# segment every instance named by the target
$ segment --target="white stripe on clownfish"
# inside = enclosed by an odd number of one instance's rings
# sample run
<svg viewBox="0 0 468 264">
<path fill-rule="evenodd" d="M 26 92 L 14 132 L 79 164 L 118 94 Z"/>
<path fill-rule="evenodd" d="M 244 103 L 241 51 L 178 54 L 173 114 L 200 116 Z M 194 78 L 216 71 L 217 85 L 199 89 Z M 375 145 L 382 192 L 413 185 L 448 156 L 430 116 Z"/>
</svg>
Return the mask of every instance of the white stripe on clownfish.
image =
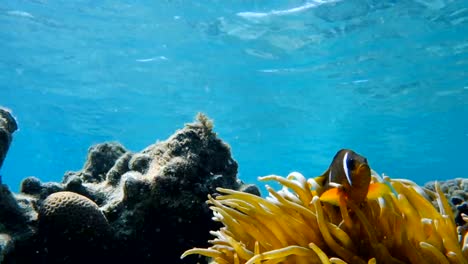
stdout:
<svg viewBox="0 0 468 264">
<path fill-rule="evenodd" d="M 349 174 L 349 169 L 347 165 L 348 156 L 349 152 L 346 152 L 343 159 L 343 168 L 347 179 L 350 185 L 351 186 L 352 186 L 352 182 Z"/>
</svg>

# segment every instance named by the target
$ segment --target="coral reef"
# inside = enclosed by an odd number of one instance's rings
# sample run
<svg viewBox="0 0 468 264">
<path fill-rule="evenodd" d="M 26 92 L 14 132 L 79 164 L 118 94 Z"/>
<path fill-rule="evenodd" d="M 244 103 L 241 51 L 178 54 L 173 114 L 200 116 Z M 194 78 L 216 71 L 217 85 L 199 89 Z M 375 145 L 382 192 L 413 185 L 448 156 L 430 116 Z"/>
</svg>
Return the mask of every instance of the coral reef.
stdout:
<svg viewBox="0 0 468 264">
<path fill-rule="evenodd" d="M 259 190 L 254 186 L 245 184 L 237 178 L 237 162 L 232 158 L 229 146 L 220 140 L 213 131 L 213 123 L 203 115 L 199 115 L 197 122 L 188 124 L 165 141 L 158 142 L 137 153 L 133 153 L 117 142 L 102 143 L 90 148 L 87 160 L 81 171 L 67 172 L 60 183 L 43 183 L 33 176 L 23 180 L 19 194 L 13 194 L 7 189 L 2 189 L 0 200 L 2 207 L 0 215 L 0 257 L 3 263 L 94 263 L 102 262 L 169 263 L 204 263 L 206 259 L 195 257 L 180 261 L 180 255 L 188 248 L 198 245 L 206 245 L 210 230 L 217 228 L 219 224 L 211 220 L 211 213 L 205 201 L 208 194 L 217 195 L 216 187 L 246 191 L 259 195 Z"/>
<path fill-rule="evenodd" d="M 29 213 L 24 209 L 28 206 L 29 200 L 14 196 L 6 185 L 2 183 L 0 174 L 0 263 L 5 262 L 5 255 L 9 254 L 15 250 L 15 240 L 23 240 L 33 237 L 34 229 L 30 226 L 31 220 L 34 216 L 33 213 Z M 8 109 L 0 107 L 0 169 L 1 167 L 12 140 L 12 135 L 18 128 L 16 121 Z"/>
<path fill-rule="evenodd" d="M 468 207 L 466 191 L 467 180 L 458 179 L 440 184 L 430 183 L 422 188 L 410 181 L 390 179 L 373 173 L 371 183 L 386 185 L 389 191 L 374 200 L 356 203 L 352 199 L 340 200 L 337 207 L 318 198 L 326 189 L 318 179 L 307 179 L 299 173 L 293 173 L 286 178 L 272 175 L 260 179 L 277 181 L 285 187 L 278 192 L 268 186 L 269 196 L 263 199 L 257 186 L 245 184 L 237 178 L 237 162 L 232 158 L 229 146 L 220 140 L 213 131 L 213 124 L 205 115 L 199 115 L 196 122 L 188 124 L 165 141 L 158 142 L 137 153 L 128 150 L 118 142 L 108 142 L 92 146 L 89 150 L 86 162 L 80 171 L 65 173 L 62 182 L 43 182 L 34 176 L 22 180 L 20 193 L 14 194 L 0 181 L 0 263 L 127 263 L 206 263 L 210 260 L 215 263 L 468 263 Z M 18 128 L 10 112 L 0 108 L 0 167 L 12 139 L 11 134 Z"/>
<path fill-rule="evenodd" d="M 468 263 L 468 246 L 465 238 L 460 244 L 451 208 L 439 185 L 435 184 L 434 192 L 426 190 L 407 180 L 393 180 L 387 177 L 383 179 L 373 172 L 371 183 L 386 183 L 393 191 L 384 194 L 376 200 L 369 200 L 358 205 L 349 199 L 337 206 L 321 202 L 318 195 L 323 187 L 313 179 L 308 180 L 299 173 L 294 173 L 285 178 L 273 175 L 261 178 L 262 181 L 275 180 L 285 187 L 278 192 L 267 186 L 269 195 L 266 199 L 249 194 L 227 189 L 217 189 L 223 194 L 214 198 L 210 196 L 209 201 L 215 219 L 223 224 L 222 228 L 211 233 L 215 236 L 209 248 L 196 248 L 186 251 L 182 257 L 195 254 L 211 257 L 214 263 L 404 263 Z M 439 210 L 427 199 L 431 197 L 439 203 Z"/>
<path fill-rule="evenodd" d="M 7 109 L 0 107 L 0 168 L 1 168 L 5 157 L 10 145 L 12 138 L 12 133 L 18 129 L 16 121 L 9 111 Z"/>
</svg>

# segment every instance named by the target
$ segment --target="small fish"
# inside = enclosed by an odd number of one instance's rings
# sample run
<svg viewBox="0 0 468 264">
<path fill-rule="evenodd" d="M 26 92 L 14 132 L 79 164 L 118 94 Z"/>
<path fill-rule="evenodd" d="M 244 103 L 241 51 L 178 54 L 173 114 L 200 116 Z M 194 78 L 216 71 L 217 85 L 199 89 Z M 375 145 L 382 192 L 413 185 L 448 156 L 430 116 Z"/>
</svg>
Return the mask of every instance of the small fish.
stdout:
<svg viewBox="0 0 468 264">
<path fill-rule="evenodd" d="M 366 158 L 349 149 L 341 149 L 335 156 L 328 170 L 322 175 L 315 179 L 317 183 L 324 187 L 322 193 L 319 193 L 321 201 L 337 205 L 339 205 L 340 196 L 343 195 L 345 199 L 353 201 L 357 204 L 360 204 L 368 199 L 375 199 L 390 191 L 389 187 L 383 183 L 370 183 L 371 179 L 371 171 Z"/>
</svg>

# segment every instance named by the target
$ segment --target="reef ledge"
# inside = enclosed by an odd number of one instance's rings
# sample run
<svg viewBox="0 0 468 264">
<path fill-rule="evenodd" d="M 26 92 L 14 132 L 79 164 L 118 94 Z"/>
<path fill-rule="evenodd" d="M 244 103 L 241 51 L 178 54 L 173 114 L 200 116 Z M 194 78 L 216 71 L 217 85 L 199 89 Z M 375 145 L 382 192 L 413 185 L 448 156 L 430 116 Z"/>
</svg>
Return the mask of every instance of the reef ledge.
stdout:
<svg viewBox="0 0 468 264">
<path fill-rule="evenodd" d="M 248 192 L 260 196 L 260 190 L 254 185 L 245 184 L 237 177 L 238 163 L 232 158 L 230 147 L 219 138 L 213 130 L 213 122 L 200 113 L 195 122 L 187 124 L 164 141 L 155 143 L 138 152 L 129 151 L 118 142 L 106 142 L 90 147 L 86 162 L 80 171 L 66 172 L 61 182 L 43 182 L 35 177 L 28 177 L 22 181 L 19 193 L 12 193 L 5 184 L 0 184 L 0 263 L 206 263 L 206 258 L 194 257 L 181 261 L 180 256 L 186 249 L 199 245 L 206 245 L 210 236 L 209 231 L 219 228 L 219 223 L 212 221 L 212 214 L 206 201 L 208 194 L 216 196 L 218 187 Z M 6 139 L 0 143 L 1 154 L 5 154 L 11 140 L 11 134 L 16 128 L 16 123 L 12 126 L 9 111 L 0 112 L 2 116 L 8 114 L 7 118 L 0 118 L 0 133 L 8 132 Z"/>
</svg>

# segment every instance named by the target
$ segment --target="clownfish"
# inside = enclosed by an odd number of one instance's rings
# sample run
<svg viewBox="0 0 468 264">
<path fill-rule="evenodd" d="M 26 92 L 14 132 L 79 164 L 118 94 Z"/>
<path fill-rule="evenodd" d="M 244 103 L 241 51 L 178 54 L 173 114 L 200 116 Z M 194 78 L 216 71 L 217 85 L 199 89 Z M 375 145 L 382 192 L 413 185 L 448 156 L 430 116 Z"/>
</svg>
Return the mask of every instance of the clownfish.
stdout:
<svg viewBox="0 0 468 264">
<path fill-rule="evenodd" d="M 343 196 L 347 201 L 351 200 L 357 204 L 361 204 L 368 199 L 376 199 L 386 193 L 391 192 L 390 188 L 384 183 L 371 183 L 371 170 L 366 158 L 349 149 L 342 149 L 336 153 L 329 168 L 320 176 L 314 179 L 316 182 L 323 187 L 318 194 L 321 201 L 333 204 L 334 205 L 339 205 L 340 196 Z"/>
</svg>

